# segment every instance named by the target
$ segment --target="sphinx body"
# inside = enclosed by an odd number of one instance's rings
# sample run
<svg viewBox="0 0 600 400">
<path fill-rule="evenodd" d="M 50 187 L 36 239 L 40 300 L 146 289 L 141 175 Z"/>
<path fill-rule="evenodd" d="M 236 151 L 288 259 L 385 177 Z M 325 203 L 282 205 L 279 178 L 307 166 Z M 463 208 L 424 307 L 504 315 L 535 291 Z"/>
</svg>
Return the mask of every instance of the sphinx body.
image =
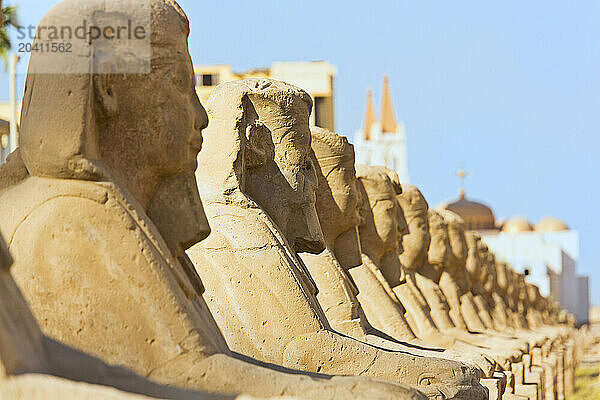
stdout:
<svg viewBox="0 0 600 400">
<path fill-rule="evenodd" d="M 330 396 L 336 398 L 421 398 L 419 393 L 397 385 L 357 378 L 310 376 L 232 354 L 202 297 L 202 284 L 183 251 L 208 235 L 209 229 L 203 212 L 194 175 L 207 116 L 195 93 L 193 68 L 187 49 L 188 21 L 180 7 L 171 0 L 152 0 L 152 73 L 136 75 L 109 74 L 28 74 L 21 123 L 20 150 L 0 172 L 0 227 L 15 258 L 14 277 L 46 335 L 111 364 L 123 366 L 156 382 L 217 393 L 247 393 L 259 396 L 287 394 L 307 398 Z M 68 26 L 118 11 L 128 14 L 127 4 L 110 0 L 92 5 L 68 0 L 52 9 L 41 23 L 46 25 Z M 95 66 L 101 71 L 110 71 L 122 61 L 117 43 L 113 53 L 102 48 L 104 65 Z M 96 63 L 95 48 L 87 48 L 89 57 L 76 56 L 66 62 Z M 37 53 L 31 57 L 30 69 L 48 61 L 43 54 Z M 161 96 L 155 96 L 157 87 L 161 88 Z"/>
<path fill-rule="evenodd" d="M 471 291 L 471 286 L 466 265 L 468 257 L 468 249 L 467 240 L 465 232 L 464 222 L 455 214 L 449 211 L 443 210 L 440 213 L 447 224 L 448 234 L 451 250 L 440 276 L 439 285 L 447 300 L 450 308 L 450 315 L 455 325 L 465 328 L 472 332 L 480 332 L 493 327 L 493 323 L 490 318 L 485 314 L 483 319 L 479 312 Z"/>
<path fill-rule="evenodd" d="M 327 249 L 319 255 L 303 253 L 301 257 L 315 282 L 318 290 L 317 298 L 334 330 L 357 339 L 383 348 L 411 353 L 417 355 L 446 359 L 457 361 L 465 359 L 462 355 L 438 348 L 427 350 L 427 346 L 417 340 L 405 320 L 403 307 L 393 300 L 394 295 L 379 271 L 373 264 L 369 265 L 364 263 L 361 257 L 357 226 L 360 221 L 359 210 L 363 200 L 359 192 L 354 163 L 354 153 L 353 148 L 346 139 L 319 127 L 312 127 L 312 147 L 316 164 L 317 177 L 319 184 L 316 200 L 316 206 Z M 384 331 L 373 328 L 363 312 L 363 302 L 380 326 L 393 327 Z M 493 364 L 481 359 L 482 366 L 488 374 L 493 370 Z M 440 359 L 436 366 L 439 370 L 445 368 L 445 363 Z"/>
<path fill-rule="evenodd" d="M 9 268 L 12 261 L 2 237 L 0 237 L 0 397 L 12 399 L 42 399 L 63 397 L 84 399 L 117 400 L 140 400 L 154 398 L 213 400 L 222 399 L 233 399 L 235 396 L 221 396 L 198 392 L 187 391 L 156 384 L 135 374 L 128 370 L 108 365 L 101 360 L 64 345 L 47 337 L 42 333 L 25 300 L 11 276 Z"/>
<path fill-rule="evenodd" d="M 193 247 L 188 253 L 206 287 L 207 302 L 232 349 L 267 362 L 312 371 L 336 374 L 364 375 L 419 386 L 419 390 L 434 396 L 445 390 L 451 397 L 458 396 L 464 390 L 482 390 L 477 381 L 477 375 L 456 361 L 435 377 L 422 375 L 431 361 L 425 357 L 382 350 L 334 332 L 316 297 L 316 286 L 311 275 L 297 254 L 301 252 L 321 253 L 325 247 L 315 207 L 316 174 L 310 158 L 311 135 L 308 123 L 312 104 L 310 97 L 302 90 L 278 81 L 249 79 L 220 85 L 214 90 L 207 104 L 212 125 L 205 131 L 204 147 L 200 154 L 197 175 L 199 189 L 213 230 L 208 239 Z"/>
</svg>

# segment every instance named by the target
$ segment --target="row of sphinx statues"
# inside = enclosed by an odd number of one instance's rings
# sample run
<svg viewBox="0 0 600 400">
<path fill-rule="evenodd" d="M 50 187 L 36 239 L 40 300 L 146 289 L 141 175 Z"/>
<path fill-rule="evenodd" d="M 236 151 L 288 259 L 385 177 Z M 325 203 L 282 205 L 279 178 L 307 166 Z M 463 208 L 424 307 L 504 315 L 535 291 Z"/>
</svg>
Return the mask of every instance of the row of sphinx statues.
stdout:
<svg viewBox="0 0 600 400">
<path fill-rule="evenodd" d="M 309 124 L 313 101 L 304 90 L 276 80 L 250 79 L 218 85 L 204 108 L 196 96 L 193 67 L 188 50 L 189 21 L 173 0 L 152 0 L 152 73 L 127 75 L 110 72 L 82 74 L 27 74 L 18 148 L 0 169 L 0 230 L 4 239 L 0 247 L 0 397 L 11 399 L 81 398 L 106 399 L 209 399 L 286 397 L 301 399 L 457 399 L 556 400 L 567 397 L 573 389 L 574 331 L 569 321 L 558 321 L 558 306 L 507 265 L 499 262 L 478 235 L 467 231 L 461 218 L 448 211 L 430 209 L 419 188 L 400 182 L 396 173 L 383 167 L 355 165 L 353 148 L 346 138 Z M 104 12 L 115 0 L 89 3 L 67 0 L 51 10 L 44 20 L 66 24 Z M 122 59 L 102 48 L 102 62 L 119 63 Z M 49 62 L 45 55 L 33 53 L 29 66 Z M 99 58 L 78 57 L 70 62 L 93 62 Z"/>
</svg>

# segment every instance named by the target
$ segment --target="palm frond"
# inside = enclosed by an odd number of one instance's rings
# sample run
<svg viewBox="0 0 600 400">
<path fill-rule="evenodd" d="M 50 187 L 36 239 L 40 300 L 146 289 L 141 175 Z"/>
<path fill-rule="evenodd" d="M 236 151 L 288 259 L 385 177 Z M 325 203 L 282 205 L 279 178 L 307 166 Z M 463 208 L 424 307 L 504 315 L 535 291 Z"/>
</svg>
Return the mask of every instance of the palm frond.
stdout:
<svg viewBox="0 0 600 400">
<path fill-rule="evenodd" d="M 5 19 L 4 27 L 5 27 L 11 26 L 19 29 L 20 25 L 18 21 L 17 10 L 17 6 L 8 6 L 2 8 L 2 11 L 4 15 Z"/>
<path fill-rule="evenodd" d="M 4 61 L 5 71 L 8 66 L 8 54 L 12 48 L 12 44 L 8 32 L 8 28 L 12 27 L 15 28 L 19 28 L 20 27 L 17 16 L 17 6 L 9 6 L 1 8 L 4 15 L 4 24 L 0 28 L 0 58 Z"/>
</svg>

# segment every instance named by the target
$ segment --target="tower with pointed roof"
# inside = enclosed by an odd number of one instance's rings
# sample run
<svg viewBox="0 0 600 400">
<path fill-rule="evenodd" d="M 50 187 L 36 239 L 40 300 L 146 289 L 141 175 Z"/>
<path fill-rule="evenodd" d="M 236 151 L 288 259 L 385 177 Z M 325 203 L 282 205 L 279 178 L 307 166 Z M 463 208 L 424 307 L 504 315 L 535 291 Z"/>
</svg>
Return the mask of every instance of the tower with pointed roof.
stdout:
<svg viewBox="0 0 600 400">
<path fill-rule="evenodd" d="M 373 101 L 373 95 L 370 88 L 367 93 L 367 103 L 363 126 L 355 134 L 354 140 L 357 163 L 371 165 L 382 165 L 397 171 L 402 183 L 408 183 L 409 179 L 405 128 L 403 123 L 397 121 L 392 99 L 391 91 L 388 77 L 384 76 L 383 84 L 381 110 L 380 118 L 377 117 Z"/>
</svg>

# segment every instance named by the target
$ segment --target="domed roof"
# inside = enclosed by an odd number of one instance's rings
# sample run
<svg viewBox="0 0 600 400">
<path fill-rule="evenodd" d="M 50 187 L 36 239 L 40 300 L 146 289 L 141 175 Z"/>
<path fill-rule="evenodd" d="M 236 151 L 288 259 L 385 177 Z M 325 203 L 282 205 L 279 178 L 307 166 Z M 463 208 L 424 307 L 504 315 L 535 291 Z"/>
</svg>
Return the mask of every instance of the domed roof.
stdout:
<svg viewBox="0 0 600 400">
<path fill-rule="evenodd" d="M 515 216 L 505 221 L 502 227 L 502 231 L 508 233 L 514 233 L 532 231 L 533 228 L 528 220 L 524 217 L 519 216 Z"/>
<path fill-rule="evenodd" d="M 451 211 L 457 214 L 464 219 L 466 226 L 468 230 L 489 230 L 496 229 L 494 213 L 491 208 L 484 204 L 466 199 L 465 195 L 462 192 L 459 199 L 450 203 L 442 204 L 439 208 Z"/>
<path fill-rule="evenodd" d="M 540 232 L 552 232 L 563 231 L 570 230 L 566 223 L 554 217 L 545 217 L 538 222 L 535 226 L 534 230 Z"/>
</svg>

